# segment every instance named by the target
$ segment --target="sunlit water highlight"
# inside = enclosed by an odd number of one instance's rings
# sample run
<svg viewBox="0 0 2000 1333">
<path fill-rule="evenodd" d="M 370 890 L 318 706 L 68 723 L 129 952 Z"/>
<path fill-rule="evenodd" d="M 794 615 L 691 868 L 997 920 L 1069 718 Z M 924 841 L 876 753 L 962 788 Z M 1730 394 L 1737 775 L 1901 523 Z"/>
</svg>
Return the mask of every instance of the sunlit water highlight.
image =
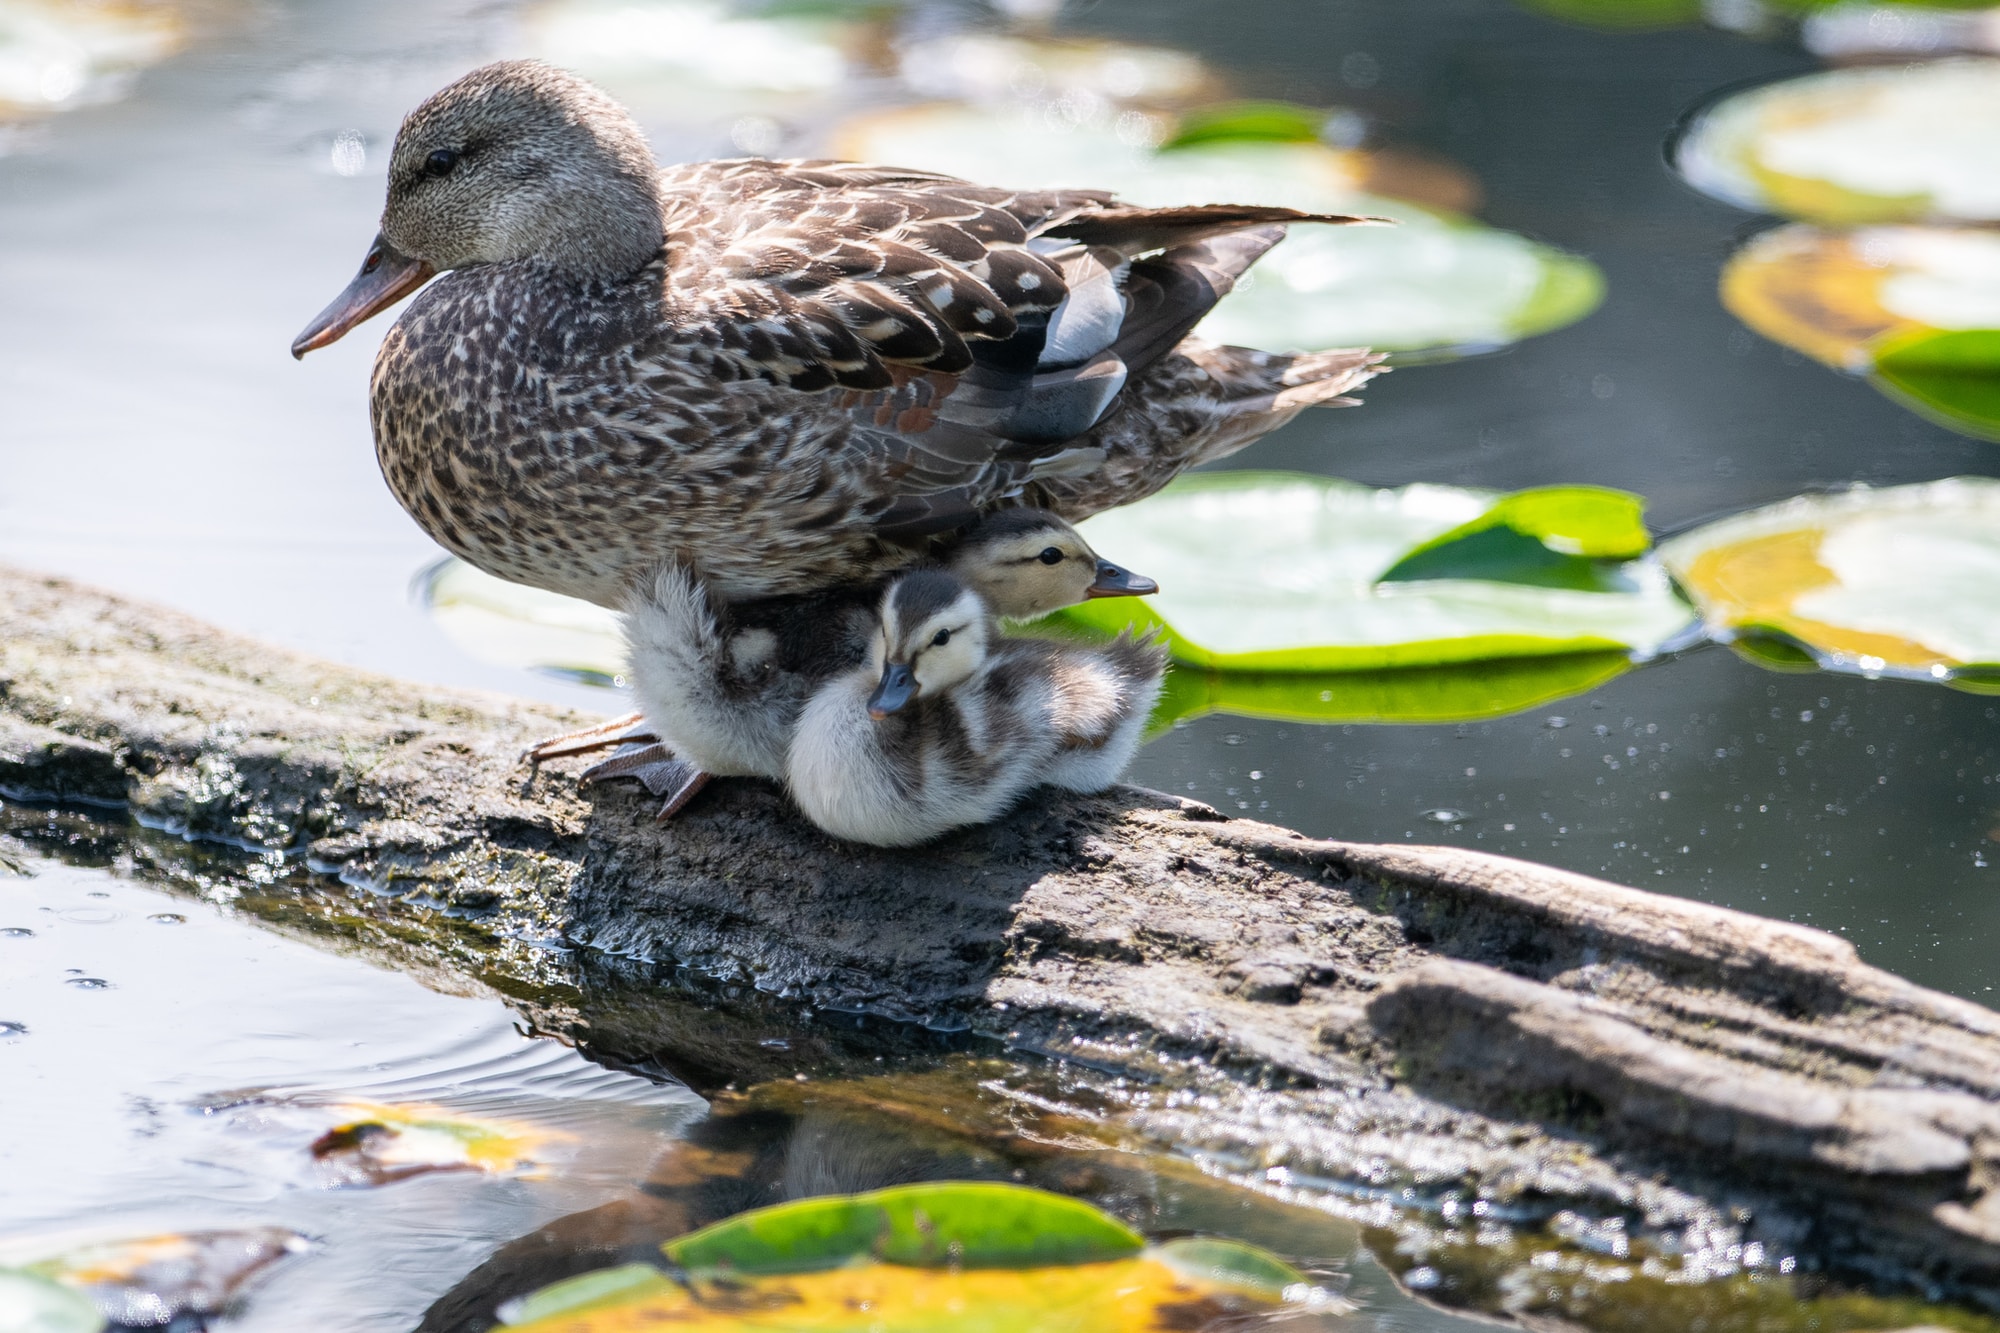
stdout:
<svg viewBox="0 0 2000 1333">
<path fill-rule="evenodd" d="M 399 1330 L 507 1239 L 630 1190 L 705 1105 L 687 1089 L 608 1070 L 549 1040 L 525 1037 L 497 998 L 444 996 L 405 976 L 300 943 L 228 913 L 100 872 L 42 860 L 32 878 L 0 878 L 0 1167 L 0 1237 L 50 1241 L 76 1231 L 103 1237 L 278 1223 L 316 1240 L 311 1256 L 281 1266 L 230 1329 L 296 1330 L 305 1311 L 318 1329 Z M 538 1169 L 501 1175 L 445 1170 L 374 1188 L 327 1188 L 316 1172 L 309 1145 L 339 1118 L 326 1102 L 422 1103 L 532 1126 L 548 1136 Z M 72 983 L 86 976 L 102 984 L 82 993 Z"/>
</svg>

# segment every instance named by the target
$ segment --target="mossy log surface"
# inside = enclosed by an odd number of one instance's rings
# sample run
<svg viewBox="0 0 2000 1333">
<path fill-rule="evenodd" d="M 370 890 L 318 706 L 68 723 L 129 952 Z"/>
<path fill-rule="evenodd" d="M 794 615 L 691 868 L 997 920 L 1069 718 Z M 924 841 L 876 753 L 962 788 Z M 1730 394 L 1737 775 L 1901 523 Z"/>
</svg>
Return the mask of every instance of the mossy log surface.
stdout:
<svg viewBox="0 0 2000 1333">
<path fill-rule="evenodd" d="M 149 825 L 303 858 L 341 892 L 351 940 L 440 987 L 499 991 L 532 1021 L 603 1058 L 667 1069 L 706 1089 L 914 1051 L 927 1030 L 953 1030 L 1066 1063 L 1123 1131 L 1246 1176 L 1320 1184 L 1397 1203 L 1453 1198 L 1627 1220 L 1635 1234 L 1725 1225 L 1840 1267 L 2000 1306 L 2000 1015 L 1864 965 L 1847 942 L 1828 934 L 1466 850 L 1321 842 L 1138 788 L 1036 802 L 1000 823 L 910 851 L 840 844 L 806 825 L 769 784 L 721 781 L 668 826 L 629 783 L 580 792 L 571 770 L 531 774 L 518 758 L 529 741 L 588 720 L 552 707 L 401 682 L 307 658 L 65 581 L 0 569 L 0 792 L 125 807 Z M 651 984 L 664 963 L 719 979 L 765 1005 L 755 1024 Z M 905 1020 L 828 1037 L 829 1010 Z M 796 1039 L 770 1040 L 772 1011 Z"/>
</svg>

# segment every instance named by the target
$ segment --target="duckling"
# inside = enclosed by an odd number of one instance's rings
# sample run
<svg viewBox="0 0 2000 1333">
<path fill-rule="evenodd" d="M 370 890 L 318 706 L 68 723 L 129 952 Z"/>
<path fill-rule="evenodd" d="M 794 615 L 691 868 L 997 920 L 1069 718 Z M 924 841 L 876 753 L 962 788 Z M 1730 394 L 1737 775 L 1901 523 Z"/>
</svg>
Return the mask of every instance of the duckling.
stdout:
<svg viewBox="0 0 2000 1333">
<path fill-rule="evenodd" d="M 1072 521 L 1153 492 L 1184 469 L 1236 451 L 1311 405 L 1343 405 L 1381 360 L 1360 348 L 1293 356 L 1202 344 L 1185 335 L 1291 224 L 1378 221 L 1260 206 L 1131 207 L 1098 189 L 1009 191 L 924 171 L 833 161 L 732 160 L 659 167 L 633 118 L 595 86 L 545 63 L 517 59 L 476 69 L 424 101 L 402 122 L 389 158 L 386 208 L 359 274 L 292 344 L 295 356 L 325 345 L 423 286 L 383 341 L 371 381 L 371 416 L 380 468 L 399 502 L 437 542 L 492 575 L 619 609 L 673 550 L 716 595 L 733 602 L 837 587 L 906 569 L 922 542 L 1013 504 L 1043 505 Z"/>
<path fill-rule="evenodd" d="M 689 568 L 671 561 L 626 609 L 630 677 L 642 711 L 598 729 L 554 742 L 563 754 L 625 741 L 656 740 L 586 771 L 585 782 L 632 775 L 667 800 L 660 817 L 671 817 L 712 776 L 783 777 L 792 731 L 808 696 L 822 681 L 865 661 L 883 585 L 879 581 L 804 596 L 720 606 Z M 988 515 L 948 555 L 948 568 L 1003 619 L 1032 620 L 1088 598 L 1149 595 L 1158 584 L 1099 557 L 1070 525 L 1046 510 L 1014 509 Z"/>
<path fill-rule="evenodd" d="M 998 637 L 992 609 L 976 590 L 949 571 L 931 570 L 901 576 L 884 593 L 865 662 L 832 678 L 813 693 L 800 715 L 787 759 L 786 780 L 797 805 L 816 825 L 840 838 L 882 846 L 907 846 L 998 817 L 1038 784 L 1091 793 L 1114 783 L 1131 759 L 1160 689 L 1167 654 L 1159 642 L 1126 634 L 1098 648 Z"/>
</svg>

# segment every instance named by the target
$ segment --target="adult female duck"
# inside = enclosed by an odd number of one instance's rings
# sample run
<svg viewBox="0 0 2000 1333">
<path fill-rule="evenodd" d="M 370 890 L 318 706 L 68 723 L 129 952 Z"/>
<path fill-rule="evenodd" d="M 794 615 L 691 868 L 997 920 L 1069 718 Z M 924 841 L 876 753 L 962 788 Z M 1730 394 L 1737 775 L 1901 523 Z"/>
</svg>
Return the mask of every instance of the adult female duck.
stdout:
<svg viewBox="0 0 2000 1333">
<path fill-rule="evenodd" d="M 377 354 L 371 409 L 380 464 L 399 501 L 439 543 L 494 575 L 616 607 L 671 553 L 725 600 L 808 591 L 907 567 L 913 547 L 1009 503 L 1037 504 L 1072 520 L 1151 493 L 1184 468 L 1237 450 L 1311 404 L 1342 403 L 1378 359 L 1358 350 L 1291 357 L 1197 343 L 1185 335 L 1290 223 L 1360 221 L 1266 207 L 1127 208 L 1098 190 L 1010 191 L 917 171 L 835 162 L 718 161 L 660 169 L 631 117 L 595 87 L 539 61 L 508 61 L 476 70 L 429 98 L 403 122 L 392 153 L 382 228 L 354 282 L 292 344 L 295 356 L 325 345 L 443 272 L 401 316 Z"/>
</svg>

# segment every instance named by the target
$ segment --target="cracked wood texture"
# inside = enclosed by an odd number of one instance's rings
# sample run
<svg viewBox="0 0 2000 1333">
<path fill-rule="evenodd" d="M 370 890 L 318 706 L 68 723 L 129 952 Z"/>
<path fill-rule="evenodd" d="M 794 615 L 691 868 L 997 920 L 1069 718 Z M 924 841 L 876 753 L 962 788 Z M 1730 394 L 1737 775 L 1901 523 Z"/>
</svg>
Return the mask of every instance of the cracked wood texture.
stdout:
<svg viewBox="0 0 2000 1333">
<path fill-rule="evenodd" d="M 719 781 L 674 824 L 655 825 L 643 793 L 617 785 L 582 793 L 569 770 L 530 775 L 517 759 L 527 742 L 584 720 L 537 704 L 399 682 L 304 657 L 62 580 L 0 569 L 0 792 L 127 808 L 152 826 L 295 856 L 345 886 L 375 950 L 437 986 L 498 990 L 534 1022 L 609 1060 L 670 1068 L 699 1087 L 785 1076 L 790 1060 L 717 1009 L 696 1012 L 631 979 L 638 960 L 672 962 L 773 995 L 812 1049 L 811 1009 L 856 1010 L 987 1036 L 1020 1053 L 1064 1060 L 1126 1131 L 1241 1176 L 1327 1182 L 1410 1201 L 1457 1195 L 1626 1219 L 1637 1235 L 1725 1226 L 1842 1269 L 2000 1307 L 2000 1015 L 1867 966 L 1835 935 L 1454 848 L 1325 843 L 1138 788 L 1036 802 L 996 824 L 910 851 L 883 851 L 834 842 L 800 820 L 770 784 Z M 549 953 L 523 941 L 576 945 L 582 980 L 555 993 L 537 983 Z"/>
</svg>

